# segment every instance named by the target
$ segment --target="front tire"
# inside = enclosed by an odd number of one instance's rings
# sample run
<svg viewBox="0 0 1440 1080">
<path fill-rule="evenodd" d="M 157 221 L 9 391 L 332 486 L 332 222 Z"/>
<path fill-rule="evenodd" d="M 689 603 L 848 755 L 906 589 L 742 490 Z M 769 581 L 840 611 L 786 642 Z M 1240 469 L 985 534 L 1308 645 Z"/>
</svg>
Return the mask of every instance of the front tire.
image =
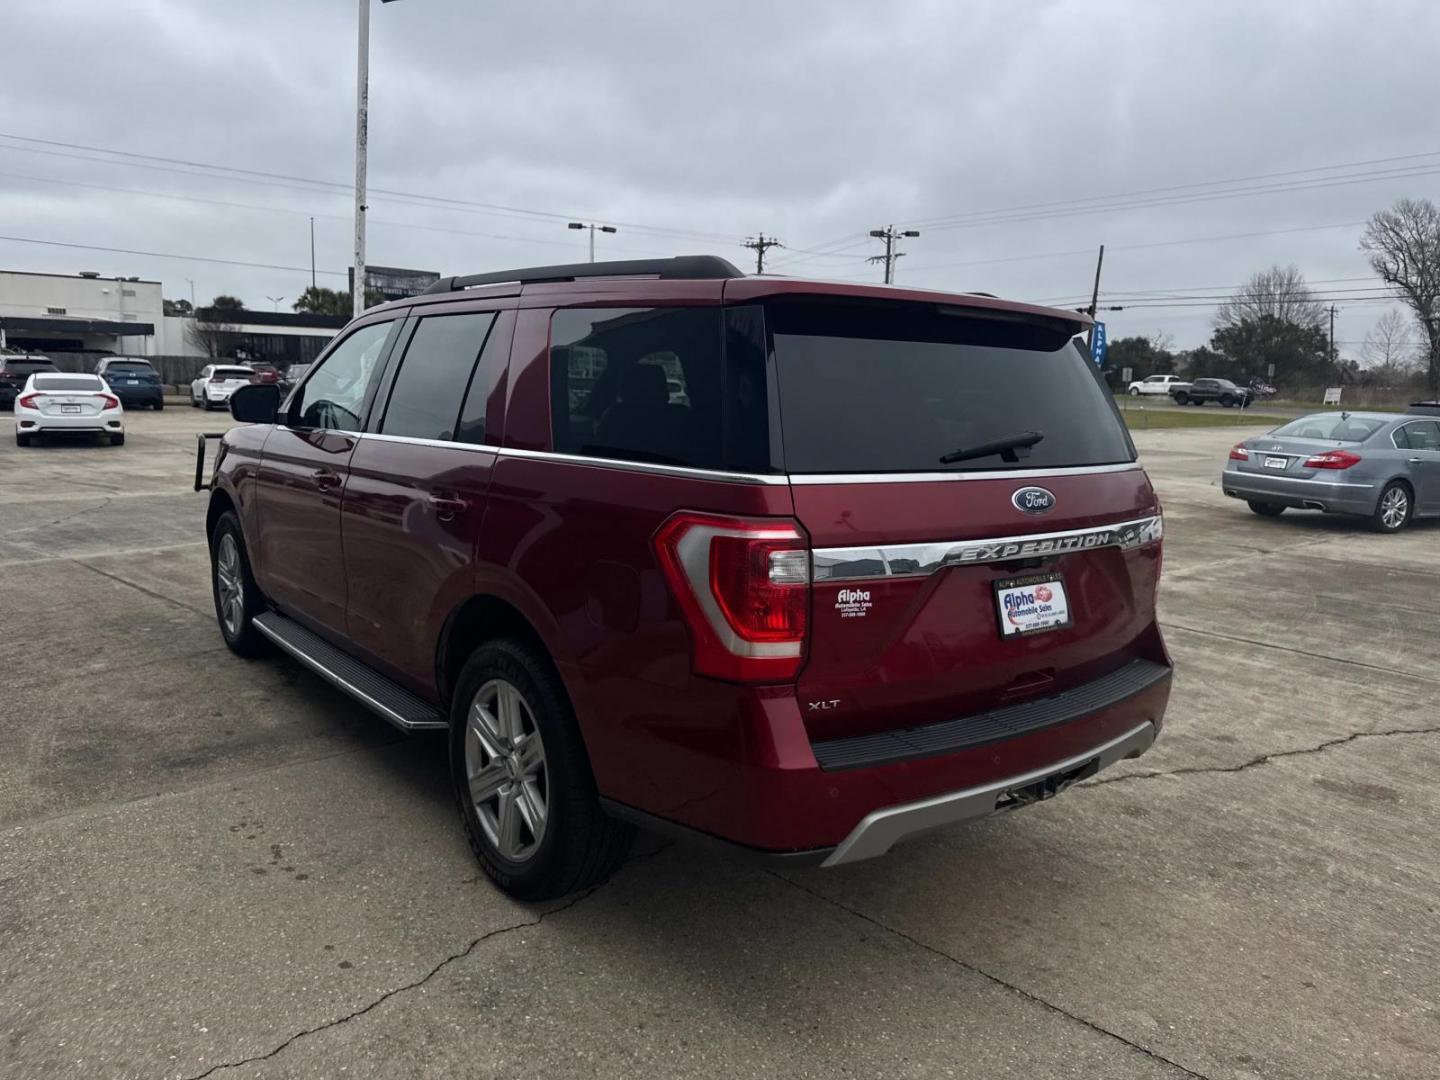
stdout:
<svg viewBox="0 0 1440 1080">
<path fill-rule="evenodd" d="M 1174 395 L 1174 399 L 1177 404 L 1181 406 L 1188 404 L 1189 400 L 1189 396 L 1184 392 L 1179 392 Z"/>
<path fill-rule="evenodd" d="M 633 828 L 606 815 L 600 805 L 584 744 L 563 684 L 545 658 L 523 642 L 502 639 L 478 647 L 461 670 L 451 708 L 450 757 L 452 777 L 468 841 L 484 872 L 500 889 L 521 900 L 555 899 L 604 880 L 622 862 L 633 837 Z"/>
<path fill-rule="evenodd" d="M 239 656 L 251 658 L 261 655 L 266 651 L 267 640 L 253 626 L 253 618 L 264 611 L 266 607 L 252 574 L 239 521 L 233 511 L 227 511 L 220 516 L 211 536 L 212 591 L 218 623 L 226 645 Z"/>
<path fill-rule="evenodd" d="M 1136 387 L 1131 387 L 1128 392 L 1130 396 L 1135 396 L 1137 397 L 1141 395 L 1141 390 Z"/>
<path fill-rule="evenodd" d="M 1409 522 L 1413 513 L 1413 494 L 1406 482 L 1395 480 L 1386 485 L 1377 502 L 1376 510 L 1370 519 L 1371 527 L 1376 531 L 1382 533 L 1394 533 L 1403 529 Z"/>
<path fill-rule="evenodd" d="M 1220 397 L 1219 401 L 1222 407 L 1227 408 L 1231 408 L 1236 404 L 1236 400 L 1233 396 L 1228 395 Z"/>
<path fill-rule="evenodd" d="M 1246 503 L 1252 512 L 1263 517 L 1279 517 L 1286 509 L 1285 505 L 1251 500 Z"/>
</svg>

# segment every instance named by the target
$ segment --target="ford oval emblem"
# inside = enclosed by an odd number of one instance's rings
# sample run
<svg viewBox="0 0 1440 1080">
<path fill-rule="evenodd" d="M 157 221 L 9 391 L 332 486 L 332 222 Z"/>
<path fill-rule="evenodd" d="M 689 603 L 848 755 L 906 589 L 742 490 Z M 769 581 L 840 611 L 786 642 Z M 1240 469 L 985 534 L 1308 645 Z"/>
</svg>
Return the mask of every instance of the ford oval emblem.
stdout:
<svg viewBox="0 0 1440 1080">
<path fill-rule="evenodd" d="M 1025 487 L 1014 492 L 1012 496 L 1012 503 L 1016 508 L 1025 513 L 1035 515 L 1045 514 L 1053 509 L 1056 501 L 1053 493 L 1046 489 L 1039 487 Z"/>
</svg>

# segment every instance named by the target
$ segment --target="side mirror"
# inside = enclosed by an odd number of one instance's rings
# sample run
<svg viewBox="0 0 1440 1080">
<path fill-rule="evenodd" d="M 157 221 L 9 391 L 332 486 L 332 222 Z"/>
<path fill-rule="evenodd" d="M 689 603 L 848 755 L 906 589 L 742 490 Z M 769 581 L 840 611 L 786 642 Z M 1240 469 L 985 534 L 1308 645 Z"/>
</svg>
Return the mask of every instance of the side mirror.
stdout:
<svg viewBox="0 0 1440 1080">
<path fill-rule="evenodd" d="M 232 417 L 238 421 L 246 423 L 274 423 L 277 417 L 281 398 L 279 385 L 273 384 L 251 384 L 236 389 L 230 396 L 229 405 Z"/>
</svg>

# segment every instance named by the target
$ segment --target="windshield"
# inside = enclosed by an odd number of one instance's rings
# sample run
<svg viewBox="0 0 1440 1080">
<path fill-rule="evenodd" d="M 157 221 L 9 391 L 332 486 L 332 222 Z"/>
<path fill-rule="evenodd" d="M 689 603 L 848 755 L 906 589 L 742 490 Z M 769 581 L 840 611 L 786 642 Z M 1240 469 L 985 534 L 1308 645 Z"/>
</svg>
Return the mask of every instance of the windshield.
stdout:
<svg viewBox="0 0 1440 1080">
<path fill-rule="evenodd" d="M 102 390 L 102 384 L 98 377 L 88 376 L 36 376 L 34 380 L 34 387 L 36 391 L 61 392 L 77 392 L 81 391 L 96 392 Z"/>
<path fill-rule="evenodd" d="M 789 301 L 767 307 L 777 372 L 785 466 L 792 473 L 975 471 L 1101 465 L 1134 461 L 1135 453 L 1125 428 L 1086 355 L 1072 340 L 1067 325 L 1015 321 L 957 308 L 888 303 Z"/>
<path fill-rule="evenodd" d="M 1363 442 L 1381 428 L 1387 421 L 1379 419 L 1349 416 L 1343 414 L 1318 414 L 1298 419 L 1272 431 L 1270 436 L 1301 438 L 1354 443 Z"/>
</svg>

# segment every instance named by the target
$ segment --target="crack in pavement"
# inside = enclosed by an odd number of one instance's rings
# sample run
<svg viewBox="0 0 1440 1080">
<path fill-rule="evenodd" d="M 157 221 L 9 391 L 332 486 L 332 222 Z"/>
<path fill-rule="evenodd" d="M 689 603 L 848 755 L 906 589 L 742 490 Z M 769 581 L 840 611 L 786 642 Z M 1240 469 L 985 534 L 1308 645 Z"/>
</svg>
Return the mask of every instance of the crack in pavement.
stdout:
<svg viewBox="0 0 1440 1080">
<path fill-rule="evenodd" d="M 1440 683 L 1439 679 L 1385 666 L 1278 644 L 1271 642 L 1187 626 L 1169 621 L 1162 618 L 1159 623 L 1166 631 L 1173 630 L 1281 651 L 1317 660 L 1357 667 L 1403 678 L 1430 683 Z"/>
<path fill-rule="evenodd" d="M 468 946 L 438 962 L 424 975 L 418 979 L 386 991 L 369 1003 L 342 1016 L 294 1033 L 268 1052 L 229 1062 L 218 1063 L 201 1072 L 184 1078 L 184 1080 L 203 1080 L 218 1072 L 250 1065 L 273 1058 L 299 1040 L 347 1023 L 367 1014 L 391 998 L 424 985 L 446 967 L 472 954 L 476 948 L 488 940 L 523 929 L 537 926 L 550 917 L 575 907 L 603 887 L 603 884 L 594 886 L 570 900 L 540 913 L 536 918 L 491 930 L 473 939 Z"/>
<path fill-rule="evenodd" d="M 1122 1045 L 1131 1050 L 1198 1080 L 1210 1080 L 1210 1078 L 1095 1022 L 1072 1012 L 981 968 L 885 923 L 874 917 L 785 877 L 773 870 L 765 870 L 769 875 L 803 893 L 832 906 L 879 929 L 976 975 L 987 981 Z"/>
<path fill-rule="evenodd" d="M 1315 754 L 1363 739 L 1415 735 L 1440 734 L 1440 726 L 1420 728 L 1407 728 L 1356 732 L 1309 747 L 1269 752 L 1236 765 L 1226 766 L 1186 766 L 1173 769 L 1131 773 L 1087 781 L 1077 786 L 1077 790 L 1140 779 L 1199 774 L 1236 773 L 1283 758 Z"/>
<path fill-rule="evenodd" d="M 68 560 L 100 576 L 134 589 L 146 595 L 164 602 L 193 615 L 198 615 L 208 619 L 210 612 L 202 609 L 198 609 L 188 604 L 104 570 L 83 561 L 78 558 Z"/>
<path fill-rule="evenodd" d="M 21 542 L 8 539 L 19 533 L 23 533 L 52 527 L 88 513 L 104 509 L 112 500 L 107 497 L 96 505 L 85 507 L 50 521 L 15 527 L 0 534 L 0 539 L 5 539 L 9 542 L 19 544 Z"/>
</svg>

